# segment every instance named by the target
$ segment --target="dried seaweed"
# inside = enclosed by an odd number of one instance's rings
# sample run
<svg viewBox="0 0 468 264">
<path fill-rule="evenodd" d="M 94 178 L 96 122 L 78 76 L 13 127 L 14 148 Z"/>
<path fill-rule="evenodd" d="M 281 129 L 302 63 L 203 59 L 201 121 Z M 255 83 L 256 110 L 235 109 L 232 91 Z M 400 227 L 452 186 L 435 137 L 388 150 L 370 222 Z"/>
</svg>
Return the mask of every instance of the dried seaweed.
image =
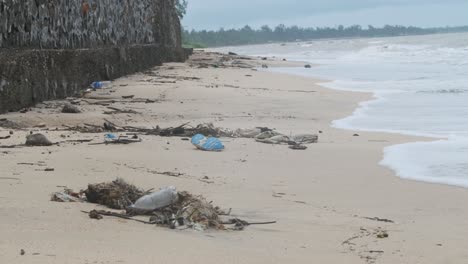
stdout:
<svg viewBox="0 0 468 264">
<path fill-rule="evenodd" d="M 84 191 L 88 202 L 93 203 L 101 204 L 113 209 L 124 209 L 131 205 L 138 199 L 146 193 L 144 191 L 128 183 L 122 179 L 117 179 L 111 182 L 95 184 L 89 184 L 88 189 Z"/>
</svg>

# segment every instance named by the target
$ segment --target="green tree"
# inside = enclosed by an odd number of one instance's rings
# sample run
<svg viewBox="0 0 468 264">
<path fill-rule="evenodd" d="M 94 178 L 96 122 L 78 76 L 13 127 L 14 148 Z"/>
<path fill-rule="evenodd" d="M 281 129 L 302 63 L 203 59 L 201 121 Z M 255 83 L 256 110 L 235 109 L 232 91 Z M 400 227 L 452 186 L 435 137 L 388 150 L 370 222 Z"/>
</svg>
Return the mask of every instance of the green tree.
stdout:
<svg viewBox="0 0 468 264">
<path fill-rule="evenodd" d="M 176 0 L 175 3 L 176 10 L 177 14 L 181 19 L 186 15 L 188 3 L 187 0 Z"/>
</svg>

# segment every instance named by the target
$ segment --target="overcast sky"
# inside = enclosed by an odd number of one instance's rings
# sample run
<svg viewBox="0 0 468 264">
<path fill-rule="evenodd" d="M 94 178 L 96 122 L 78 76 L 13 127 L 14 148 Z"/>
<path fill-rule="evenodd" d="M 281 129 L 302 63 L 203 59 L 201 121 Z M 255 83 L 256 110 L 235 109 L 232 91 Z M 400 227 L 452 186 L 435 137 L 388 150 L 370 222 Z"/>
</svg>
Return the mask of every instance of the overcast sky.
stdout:
<svg viewBox="0 0 468 264">
<path fill-rule="evenodd" d="M 352 24 L 381 26 L 386 24 L 411 25 L 422 27 L 468 25 L 468 0 L 188 0 L 189 6 L 183 24 L 186 28 L 202 29 L 237 28 L 248 24 L 254 27 L 258 27 L 265 24 L 273 26 L 280 24 L 306 26 L 314 27 L 319 26 L 354 25 Z"/>
</svg>

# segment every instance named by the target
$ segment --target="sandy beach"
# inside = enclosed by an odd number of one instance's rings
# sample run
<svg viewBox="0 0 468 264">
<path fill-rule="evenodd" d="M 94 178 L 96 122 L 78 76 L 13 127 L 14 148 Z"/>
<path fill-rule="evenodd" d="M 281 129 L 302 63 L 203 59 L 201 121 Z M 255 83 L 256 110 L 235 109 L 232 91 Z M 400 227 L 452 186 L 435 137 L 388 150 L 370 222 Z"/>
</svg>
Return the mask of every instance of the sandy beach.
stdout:
<svg viewBox="0 0 468 264">
<path fill-rule="evenodd" d="M 395 176 L 394 172 L 379 165 L 385 146 L 428 139 L 392 134 L 360 132 L 330 128 L 331 121 L 351 115 L 360 102 L 371 100 L 372 94 L 344 92 L 326 89 L 318 85 L 319 80 L 255 70 L 263 64 L 274 66 L 304 66 L 298 63 L 224 56 L 222 67 L 212 67 L 212 61 L 220 61 L 221 55 L 197 52 L 187 63 L 172 63 L 114 81 L 111 89 L 99 90 L 81 99 L 79 106 L 83 112 L 79 114 L 60 114 L 62 101 L 45 102 L 25 113 L 11 113 L 0 116 L 18 128 L 0 128 L 0 138 L 13 131 L 11 138 L 0 140 L 0 147 L 24 143 L 26 135 L 33 131 L 42 133 L 54 142 L 63 142 L 57 146 L 37 147 L 0 148 L 0 263 L 322 263 L 409 263 L 466 263 L 468 235 L 468 193 L 467 189 L 403 180 Z M 278 221 L 271 225 L 248 226 L 244 231 L 212 231 L 174 230 L 108 217 L 98 221 L 81 212 L 103 207 L 87 203 L 59 203 L 50 201 L 50 194 L 66 187 L 76 190 L 84 189 L 88 184 L 114 180 L 118 177 L 148 189 L 172 185 L 195 194 L 201 194 L 221 208 L 231 209 L 234 216 L 253 221 Z M 292 150 L 283 145 L 262 144 L 246 138 L 222 138 L 226 148 L 223 152 L 203 152 L 178 137 L 141 136 L 143 142 L 127 145 L 90 145 L 69 140 L 89 139 L 102 143 L 105 133 L 79 133 L 66 128 L 86 123 L 101 126 L 105 119 L 121 126 L 162 127 L 206 123 L 229 129 L 268 127 L 287 134 L 312 133 L 319 135 L 319 142 L 308 146 L 304 151 Z M 104 114 L 109 108 L 95 102 L 112 99 L 111 107 L 132 111 Z M 158 174 L 154 171 L 181 172 L 179 177 Z M 129 94 L 144 100 L 136 102 L 121 99 Z M 45 167 L 55 169 L 49 172 L 43 171 Z M 385 232 L 389 237 L 378 238 Z"/>
</svg>

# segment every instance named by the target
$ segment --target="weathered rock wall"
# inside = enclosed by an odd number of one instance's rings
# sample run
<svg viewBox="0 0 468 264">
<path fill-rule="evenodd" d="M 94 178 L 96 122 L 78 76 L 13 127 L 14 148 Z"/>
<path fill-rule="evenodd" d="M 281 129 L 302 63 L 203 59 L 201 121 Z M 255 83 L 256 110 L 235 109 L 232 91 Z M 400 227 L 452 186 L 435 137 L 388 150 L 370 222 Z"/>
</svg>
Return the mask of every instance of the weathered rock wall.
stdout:
<svg viewBox="0 0 468 264">
<path fill-rule="evenodd" d="M 178 19 L 175 13 L 173 0 L 0 0 L 0 47 L 21 48 L 19 47 L 36 48 L 91 48 L 120 45 L 149 44 L 164 42 L 174 43 L 178 37 L 174 35 L 178 30 L 167 29 L 174 26 L 180 27 Z M 170 39 L 166 38 L 169 32 L 173 33 Z"/>
<path fill-rule="evenodd" d="M 14 111 L 48 99 L 56 99 L 77 95 L 93 81 L 102 80 L 110 80 L 155 66 L 168 61 L 184 61 L 189 54 L 181 47 L 180 21 L 176 13 L 173 0 L 0 0 L 0 112 Z"/>
<path fill-rule="evenodd" d="M 136 72 L 144 70 L 167 61 L 183 61 L 187 55 L 171 48 L 163 48 L 157 45 L 136 45 L 134 46 L 92 49 L 65 50 L 16 50 L 0 51 L 1 58 L 0 63 L 0 112 L 16 111 L 22 108 L 30 106 L 44 100 L 64 98 L 71 96 L 79 96 L 83 88 L 88 87 L 92 81 L 103 80 L 110 80 Z"/>
</svg>

